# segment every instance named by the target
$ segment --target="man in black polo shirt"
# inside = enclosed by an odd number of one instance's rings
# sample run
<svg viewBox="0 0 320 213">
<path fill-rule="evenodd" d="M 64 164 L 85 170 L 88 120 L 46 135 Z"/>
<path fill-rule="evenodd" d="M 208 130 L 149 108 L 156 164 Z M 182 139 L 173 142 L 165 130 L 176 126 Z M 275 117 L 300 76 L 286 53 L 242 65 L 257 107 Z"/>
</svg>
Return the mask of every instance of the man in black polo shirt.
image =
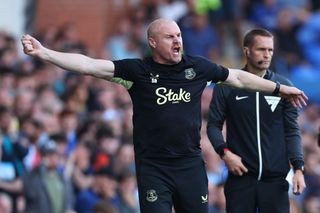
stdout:
<svg viewBox="0 0 320 213">
<path fill-rule="evenodd" d="M 90 58 L 83 55 L 57 52 L 44 47 L 35 39 L 28 35 L 23 36 L 22 41 L 25 53 L 50 62 L 65 69 L 120 83 L 127 88 L 133 103 L 134 144 L 138 185 L 141 213 L 171 213 L 173 205 L 177 213 L 203 213 L 208 211 L 208 199 L 207 178 L 204 163 L 201 156 L 200 141 L 200 132 L 201 122 L 200 103 L 201 95 L 208 81 L 218 82 L 220 81 L 238 88 L 245 88 L 255 90 L 259 90 L 270 93 L 275 90 L 285 97 L 290 99 L 295 106 L 301 107 L 301 103 L 305 104 L 306 97 L 303 92 L 296 88 L 277 84 L 257 77 L 251 74 L 238 70 L 225 68 L 202 58 L 181 55 L 183 50 L 181 32 L 176 23 L 170 20 L 158 19 L 151 23 L 148 29 L 148 40 L 152 53 L 152 58 L 140 59 L 126 59 L 118 61 L 112 61 Z"/>
</svg>

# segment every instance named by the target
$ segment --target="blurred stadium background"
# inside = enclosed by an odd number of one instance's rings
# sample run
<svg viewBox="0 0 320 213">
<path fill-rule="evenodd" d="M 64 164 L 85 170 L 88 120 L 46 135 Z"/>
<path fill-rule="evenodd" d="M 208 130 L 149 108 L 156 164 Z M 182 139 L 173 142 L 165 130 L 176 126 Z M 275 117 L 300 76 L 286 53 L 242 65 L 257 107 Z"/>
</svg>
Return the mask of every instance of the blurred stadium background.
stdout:
<svg viewBox="0 0 320 213">
<path fill-rule="evenodd" d="M 181 28 L 186 53 L 205 56 L 216 62 L 230 67 L 241 68 L 244 62 L 241 47 L 241 40 L 246 31 L 255 27 L 262 27 L 268 29 L 275 35 L 276 45 L 272 66 L 272 70 L 286 76 L 310 97 L 309 105 L 300 112 L 299 122 L 301 129 L 305 156 L 307 189 L 299 198 L 290 194 L 291 212 L 306 213 L 320 213 L 320 152 L 318 136 L 320 125 L 320 1 L 314 0 L 126 0 L 1 0 L 0 5 L 0 167 L 0 212 L 24 212 L 26 203 L 37 202 L 33 200 L 25 200 L 21 188 L 14 184 L 33 171 L 44 160 L 39 155 L 42 145 L 54 140 L 59 159 L 57 163 L 59 175 L 63 176 L 68 187 L 56 191 L 52 190 L 49 194 L 59 197 L 67 190 L 72 199 L 63 201 L 48 199 L 52 202 L 50 212 L 63 212 L 61 203 L 65 202 L 69 207 L 66 212 L 86 212 L 82 209 L 88 208 L 120 213 L 139 212 L 134 174 L 134 159 L 132 142 L 131 103 L 125 89 L 120 86 L 100 80 L 63 71 L 55 66 L 31 59 L 22 53 L 19 41 L 23 34 L 28 33 L 36 37 L 46 46 L 56 50 L 81 53 L 94 57 L 110 59 L 116 59 L 142 57 L 149 54 L 145 31 L 150 21 L 158 17 L 170 18 L 178 22 Z M 208 166 L 210 201 L 210 213 L 220 213 L 225 212 L 223 189 L 226 168 L 213 150 L 203 128 L 201 144 Z M 203 126 L 206 127 L 206 120 L 213 87 L 208 87 L 203 94 Z"/>
</svg>

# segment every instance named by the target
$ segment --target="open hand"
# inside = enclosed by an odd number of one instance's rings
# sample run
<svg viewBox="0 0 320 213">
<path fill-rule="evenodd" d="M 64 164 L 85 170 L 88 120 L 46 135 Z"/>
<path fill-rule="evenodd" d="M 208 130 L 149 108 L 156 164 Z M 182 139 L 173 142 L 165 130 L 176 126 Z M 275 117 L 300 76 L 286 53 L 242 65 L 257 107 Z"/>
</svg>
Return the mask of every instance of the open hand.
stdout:
<svg viewBox="0 0 320 213">
<path fill-rule="evenodd" d="M 289 100 L 293 105 L 293 106 L 297 107 L 302 108 L 302 107 L 307 105 L 306 100 L 307 102 L 308 98 L 304 93 L 304 92 L 300 90 L 295 87 L 285 86 L 287 85 L 281 85 L 280 90 L 280 96 Z"/>
</svg>

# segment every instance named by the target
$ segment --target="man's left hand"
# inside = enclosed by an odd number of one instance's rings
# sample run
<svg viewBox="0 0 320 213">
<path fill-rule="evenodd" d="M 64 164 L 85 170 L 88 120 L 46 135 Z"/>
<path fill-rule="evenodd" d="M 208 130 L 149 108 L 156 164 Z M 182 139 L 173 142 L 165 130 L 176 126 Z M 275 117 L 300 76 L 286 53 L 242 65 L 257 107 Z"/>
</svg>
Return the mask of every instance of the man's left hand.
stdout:
<svg viewBox="0 0 320 213">
<path fill-rule="evenodd" d="M 306 101 L 307 103 L 308 98 L 304 93 L 304 92 L 300 90 L 295 87 L 292 87 L 281 84 L 280 90 L 279 92 L 281 97 L 288 99 L 295 107 L 303 108 L 302 107 L 307 105 Z"/>
<path fill-rule="evenodd" d="M 293 194 L 298 195 L 299 195 L 303 192 L 306 187 L 305 181 L 304 179 L 304 175 L 302 171 L 300 170 L 296 170 L 292 179 L 293 187 Z"/>
</svg>

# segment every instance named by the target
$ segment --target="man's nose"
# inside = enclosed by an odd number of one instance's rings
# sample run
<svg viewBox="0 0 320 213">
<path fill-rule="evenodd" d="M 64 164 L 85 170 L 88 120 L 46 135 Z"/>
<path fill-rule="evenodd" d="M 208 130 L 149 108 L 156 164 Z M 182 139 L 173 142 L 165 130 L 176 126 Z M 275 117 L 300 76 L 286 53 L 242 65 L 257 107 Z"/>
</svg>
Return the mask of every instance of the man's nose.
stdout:
<svg viewBox="0 0 320 213">
<path fill-rule="evenodd" d="M 264 53 L 264 57 L 267 58 L 273 57 L 272 56 L 272 52 L 268 51 L 265 51 Z"/>
<path fill-rule="evenodd" d="M 173 42 L 175 43 L 179 43 L 180 42 L 180 38 L 176 36 L 175 38 L 174 36 Z"/>
</svg>

